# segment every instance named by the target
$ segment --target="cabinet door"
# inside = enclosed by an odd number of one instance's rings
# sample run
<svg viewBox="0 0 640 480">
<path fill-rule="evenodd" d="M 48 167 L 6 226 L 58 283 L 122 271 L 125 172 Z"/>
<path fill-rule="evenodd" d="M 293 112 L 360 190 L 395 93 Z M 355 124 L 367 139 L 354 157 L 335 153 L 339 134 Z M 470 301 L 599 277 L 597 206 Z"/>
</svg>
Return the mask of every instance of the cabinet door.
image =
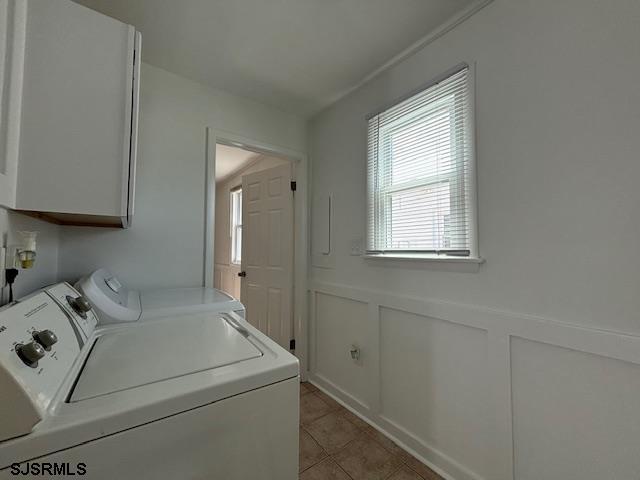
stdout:
<svg viewBox="0 0 640 480">
<path fill-rule="evenodd" d="M 16 200 L 16 209 L 94 217 L 127 218 L 131 144 L 135 31 L 133 27 L 67 0 L 28 0 L 20 153 Z"/>
<path fill-rule="evenodd" d="M 15 198 L 17 175 L 17 167 L 19 148 L 20 118 L 22 94 L 24 47 L 26 23 L 26 3 L 21 0 L 0 0 L 0 206 L 12 208 L 15 206 Z"/>
</svg>

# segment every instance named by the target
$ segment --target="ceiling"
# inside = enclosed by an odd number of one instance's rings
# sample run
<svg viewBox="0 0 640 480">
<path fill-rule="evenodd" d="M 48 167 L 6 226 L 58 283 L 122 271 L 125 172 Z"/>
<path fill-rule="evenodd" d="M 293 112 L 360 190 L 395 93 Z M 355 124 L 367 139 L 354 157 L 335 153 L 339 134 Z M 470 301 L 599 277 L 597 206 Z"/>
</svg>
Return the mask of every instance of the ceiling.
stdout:
<svg viewBox="0 0 640 480">
<path fill-rule="evenodd" d="M 261 154 L 245 150 L 240 148 L 217 144 L 216 149 L 215 181 L 220 182 L 256 161 L 261 157 Z"/>
<path fill-rule="evenodd" d="M 136 26 L 143 34 L 143 58 L 146 62 L 205 84 L 304 116 L 311 115 L 334 101 L 392 58 L 478 1 L 475 0 L 75 0 L 80 3 Z"/>
</svg>

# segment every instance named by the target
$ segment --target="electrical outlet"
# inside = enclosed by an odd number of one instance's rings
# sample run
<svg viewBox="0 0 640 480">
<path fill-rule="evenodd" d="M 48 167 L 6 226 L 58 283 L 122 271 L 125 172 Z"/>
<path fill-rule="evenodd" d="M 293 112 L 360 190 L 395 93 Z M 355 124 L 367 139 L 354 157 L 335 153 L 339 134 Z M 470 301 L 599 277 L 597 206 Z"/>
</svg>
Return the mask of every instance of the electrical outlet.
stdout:
<svg viewBox="0 0 640 480">
<path fill-rule="evenodd" d="M 6 266 L 6 247 L 0 247 L 0 289 L 5 287 L 6 285 L 6 278 L 5 274 Z"/>
</svg>

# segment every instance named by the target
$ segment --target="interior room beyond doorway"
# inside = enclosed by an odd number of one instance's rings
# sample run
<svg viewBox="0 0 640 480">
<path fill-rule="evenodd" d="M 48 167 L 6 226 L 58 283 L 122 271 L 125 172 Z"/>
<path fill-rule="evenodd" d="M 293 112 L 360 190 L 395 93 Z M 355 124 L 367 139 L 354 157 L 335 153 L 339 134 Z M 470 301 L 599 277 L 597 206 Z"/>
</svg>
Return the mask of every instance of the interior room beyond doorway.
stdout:
<svg viewBox="0 0 640 480">
<path fill-rule="evenodd" d="M 285 159 L 232 146 L 217 144 L 215 172 L 216 190 L 215 201 L 214 286 L 241 300 L 247 309 L 247 320 L 286 348 L 293 337 L 293 247 L 294 225 L 293 218 L 292 163 Z"/>
</svg>

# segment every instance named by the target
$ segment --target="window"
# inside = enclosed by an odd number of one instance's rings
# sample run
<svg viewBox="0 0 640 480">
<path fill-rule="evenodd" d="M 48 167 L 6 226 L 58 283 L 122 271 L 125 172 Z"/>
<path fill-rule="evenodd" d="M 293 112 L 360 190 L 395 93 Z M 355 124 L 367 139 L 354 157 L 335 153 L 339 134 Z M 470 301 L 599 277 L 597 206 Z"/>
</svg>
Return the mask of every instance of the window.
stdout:
<svg viewBox="0 0 640 480">
<path fill-rule="evenodd" d="M 238 188 L 231 191 L 230 205 L 231 205 L 230 213 L 231 243 L 231 262 L 240 266 L 241 262 L 242 230 L 242 188 Z"/>
<path fill-rule="evenodd" d="M 367 253 L 375 255 L 389 254 L 406 255 L 476 257 L 475 238 L 475 181 L 473 171 L 473 149 L 469 66 L 465 65 L 431 86 L 368 119 L 368 214 Z"/>
</svg>

